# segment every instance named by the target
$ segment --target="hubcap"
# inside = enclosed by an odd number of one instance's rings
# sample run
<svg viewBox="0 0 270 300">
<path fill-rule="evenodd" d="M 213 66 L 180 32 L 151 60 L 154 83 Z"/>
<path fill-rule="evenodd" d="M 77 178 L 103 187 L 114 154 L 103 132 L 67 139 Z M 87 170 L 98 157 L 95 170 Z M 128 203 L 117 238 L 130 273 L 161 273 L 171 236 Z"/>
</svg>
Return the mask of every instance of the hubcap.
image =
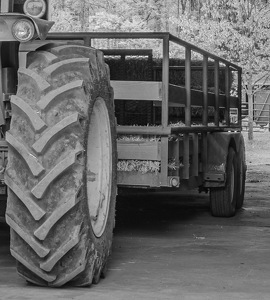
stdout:
<svg viewBox="0 0 270 300">
<path fill-rule="evenodd" d="M 112 165 L 112 147 L 110 123 L 108 112 L 105 102 L 102 98 L 97 98 L 90 117 L 90 121 L 87 144 L 87 191 L 88 205 L 91 221 L 93 231 L 96 237 L 100 237 L 105 230 L 109 212 L 111 191 Z"/>
</svg>

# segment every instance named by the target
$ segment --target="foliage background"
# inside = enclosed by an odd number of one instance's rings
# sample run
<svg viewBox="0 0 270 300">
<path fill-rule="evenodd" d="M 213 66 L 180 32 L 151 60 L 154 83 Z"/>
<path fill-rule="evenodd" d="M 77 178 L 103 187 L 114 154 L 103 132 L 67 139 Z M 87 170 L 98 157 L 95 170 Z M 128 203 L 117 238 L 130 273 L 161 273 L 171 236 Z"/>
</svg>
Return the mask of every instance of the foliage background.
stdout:
<svg viewBox="0 0 270 300">
<path fill-rule="evenodd" d="M 52 18 L 56 23 L 52 30 L 59 31 L 121 31 L 125 32 L 138 31 L 169 31 L 176 36 L 235 63 L 243 68 L 243 86 L 251 104 L 254 93 L 259 89 L 270 87 L 270 0 L 140 0 L 52 0 Z M 120 41 L 111 43 L 103 41 L 103 44 L 97 43 L 93 45 L 98 48 L 106 46 L 113 47 L 140 47 L 153 48 L 157 56 L 160 54 L 160 44 L 155 41 Z M 250 116 L 250 125 L 254 118 Z"/>
<path fill-rule="evenodd" d="M 270 5 L 268 0 L 144 0 L 101 0 L 97 1 L 91 0 L 52 0 L 52 19 L 57 22 L 52 30 L 59 31 L 121 31 L 125 32 L 134 31 L 169 31 L 173 34 L 206 50 L 221 56 L 238 64 L 243 68 L 243 79 L 246 84 L 250 83 L 253 87 L 260 82 L 260 87 L 268 80 L 270 69 Z M 159 44 L 152 44 L 154 48 L 159 52 Z M 135 47 L 144 46 L 138 43 Z"/>
</svg>

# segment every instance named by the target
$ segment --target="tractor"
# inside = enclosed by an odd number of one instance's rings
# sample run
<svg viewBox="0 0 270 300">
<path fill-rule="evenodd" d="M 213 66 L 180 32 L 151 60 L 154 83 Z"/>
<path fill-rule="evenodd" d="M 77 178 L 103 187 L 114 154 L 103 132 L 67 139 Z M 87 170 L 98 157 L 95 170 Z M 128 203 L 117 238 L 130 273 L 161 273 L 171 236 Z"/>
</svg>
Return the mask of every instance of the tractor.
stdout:
<svg viewBox="0 0 270 300">
<path fill-rule="evenodd" d="M 68 284 L 74 286 L 88 286 L 105 276 L 112 245 L 117 190 L 122 191 L 141 189 L 177 191 L 197 188 L 210 193 L 210 210 L 214 217 L 232 217 L 243 204 L 246 168 L 244 142 L 241 132 L 241 68 L 236 65 L 213 54 L 209 53 L 166 32 L 140 32 L 124 33 L 110 32 L 48 33 L 53 24 L 50 20 L 50 1 L 40 0 L 1 0 L 0 29 L 0 66 L 1 70 L 0 91 L 0 124 L 1 128 L 0 155 L 0 200 L 1 216 L 10 227 L 10 252 L 17 262 L 17 272 L 28 282 L 41 286 L 58 287 Z M 98 50 L 91 46 L 94 40 L 158 40 L 162 46 L 162 58 L 154 59 L 152 49 L 109 48 Z M 184 49 L 184 59 L 171 59 L 170 45 Z M 201 80 L 201 89 L 193 85 L 194 71 Z M 194 63 L 191 53 L 198 53 L 203 59 Z M 138 72 L 141 63 L 146 71 Z"/>
</svg>

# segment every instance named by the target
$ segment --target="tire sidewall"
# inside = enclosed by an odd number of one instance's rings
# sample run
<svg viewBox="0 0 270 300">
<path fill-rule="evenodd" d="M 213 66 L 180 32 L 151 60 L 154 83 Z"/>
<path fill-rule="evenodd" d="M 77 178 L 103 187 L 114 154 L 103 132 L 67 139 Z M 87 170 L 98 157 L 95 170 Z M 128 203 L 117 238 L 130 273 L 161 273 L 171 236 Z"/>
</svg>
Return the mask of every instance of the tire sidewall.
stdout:
<svg viewBox="0 0 270 300">
<path fill-rule="evenodd" d="M 245 149 L 243 143 L 241 143 L 239 149 L 237 157 L 237 188 L 238 186 L 237 193 L 236 204 L 236 208 L 239 209 L 242 207 L 244 200 L 245 189 L 246 171 L 245 153 Z"/>
<path fill-rule="evenodd" d="M 237 164 L 236 155 L 234 149 L 230 147 L 228 153 L 227 165 L 226 174 L 226 184 L 225 186 L 226 192 L 228 196 L 228 205 L 232 215 L 233 214 L 234 214 L 236 210 L 237 187 Z M 233 196 L 231 193 L 232 186 L 231 175 L 233 171 L 234 173 L 234 179 Z"/>
<path fill-rule="evenodd" d="M 94 254 L 95 258 L 94 267 L 94 276 L 93 283 L 98 283 L 94 281 L 98 281 L 100 276 L 104 273 L 109 255 L 110 256 L 113 237 L 113 231 L 115 220 L 115 209 L 117 189 L 116 170 L 117 159 L 116 140 L 116 127 L 114 114 L 113 101 L 112 96 L 110 91 L 110 87 L 107 87 L 109 91 L 100 96 L 96 97 L 94 100 L 90 100 L 88 115 L 89 116 L 85 138 L 85 151 L 87 151 L 87 146 L 88 142 L 87 140 L 89 128 L 89 124 L 91 123 L 91 115 L 93 111 L 93 108 L 98 98 L 102 98 L 107 108 L 110 123 L 112 150 L 112 161 L 111 159 L 112 166 L 110 200 L 108 211 L 108 215 L 104 231 L 100 237 L 96 236 L 92 227 L 91 222 L 90 214 L 88 213 L 85 221 L 87 223 L 89 230 L 89 239 L 94 247 Z M 86 165 L 85 163 L 84 180 L 84 195 L 85 199 L 84 206 L 83 210 L 89 212 L 89 207 L 87 199 L 87 186 Z M 90 263 L 89 267 L 91 268 L 92 262 L 92 255 L 89 254 L 88 263 Z"/>
</svg>

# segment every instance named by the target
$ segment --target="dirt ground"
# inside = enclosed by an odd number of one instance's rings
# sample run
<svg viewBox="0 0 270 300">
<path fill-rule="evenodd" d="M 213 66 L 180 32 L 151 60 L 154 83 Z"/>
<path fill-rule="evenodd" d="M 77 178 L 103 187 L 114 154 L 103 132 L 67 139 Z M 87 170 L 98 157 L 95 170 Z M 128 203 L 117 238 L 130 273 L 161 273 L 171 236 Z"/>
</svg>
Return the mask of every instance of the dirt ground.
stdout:
<svg viewBox="0 0 270 300">
<path fill-rule="evenodd" d="M 246 155 L 246 159 L 248 166 L 253 165 L 270 165 L 270 133 L 269 131 L 266 131 L 262 132 L 254 132 L 254 137 L 253 141 L 249 141 L 247 132 L 243 132 L 243 135 L 245 139 Z"/>
<path fill-rule="evenodd" d="M 255 138 L 253 142 L 246 142 L 248 170 L 244 206 L 234 218 L 215 218 L 210 215 L 208 195 L 195 193 L 187 195 L 174 193 L 170 195 L 159 193 L 118 198 L 115 235 L 113 247 L 113 253 L 110 261 L 108 275 L 100 283 L 89 288 L 66 288 L 56 289 L 36 287 L 28 284 L 16 274 L 15 262 L 9 253 L 9 232 L 6 226 L 0 227 L 0 300 L 31 300 L 66 299 L 82 300 L 125 299 L 166 299 L 201 300 L 208 299 L 219 300 L 250 299 L 255 300 L 270 299 L 270 199 L 269 195 L 270 187 L 270 133 L 255 133 Z"/>
</svg>

